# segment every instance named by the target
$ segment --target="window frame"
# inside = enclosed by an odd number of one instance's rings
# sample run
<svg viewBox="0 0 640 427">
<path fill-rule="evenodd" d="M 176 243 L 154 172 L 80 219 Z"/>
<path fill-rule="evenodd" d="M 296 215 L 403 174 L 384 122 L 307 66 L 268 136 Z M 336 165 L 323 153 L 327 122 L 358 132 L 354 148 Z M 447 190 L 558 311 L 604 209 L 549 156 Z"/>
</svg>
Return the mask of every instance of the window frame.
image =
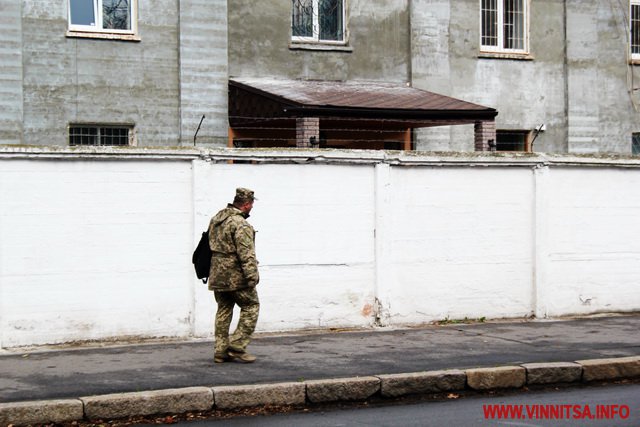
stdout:
<svg viewBox="0 0 640 427">
<path fill-rule="evenodd" d="M 136 146 L 135 130 L 135 126 L 131 124 L 124 124 L 120 123 L 116 124 L 110 123 L 70 123 L 68 126 L 68 143 L 70 147 L 127 147 Z M 113 136 L 105 135 L 102 133 L 104 129 L 111 129 L 115 130 L 120 129 L 125 129 L 127 132 L 127 144 L 100 144 L 102 138 L 108 138 Z M 71 141 L 73 136 L 80 137 L 84 135 L 80 134 L 72 134 L 72 129 L 78 129 L 80 128 L 94 130 L 96 134 L 87 134 L 85 135 L 96 139 L 97 143 L 93 144 L 73 143 Z"/>
<path fill-rule="evenodd" d="M 638 64 L 640 61 L 640 0 L 630 0 L 629 5 L 629 51 L 630 59 Z M 635 38 L 634 37 L 634 26 L 633 24 L 634 20 L 633 9 L 635 5 L 638 9 L 637 11 L 636 22 L 637 22 Z M 637 48 L 638 52 L 634 53 L 634 38 L 637 42 L 635 45 Z"/>
<path fill-rule="evenodd" d="M 480 52 L 484 53 L 497 54 L 528 55 L 529 53 L 530 14 L 530 0 L 522 0 L 523 12 L 523 26 L 522 35 L 523 45 L 522 49 L 504 48 L 505 39 L 504 18 L 504 7 L 507 0 L 496 0 L 497 8 L 497 46 L 483 44 L 484 33 L 483 18 L 483 0 L 479 0 L 479 36 Z"/>
<path fill-rule="evenodd" d="M 67 9 L 68 35 L 81 34 L 94 34 L 98 36 L 133 36 L 137 35 L 138 29 L 138 0 L 130 0 L 130 10 L 129 15 L 130 25 L 130 29 L 123 30 L 119 29 L 108 29 L 102 28 L 103 24 L 103 0 L 92 0 L 94 9 L 94 14 L 96 25 L 85 25 L 73 24 L 71 18 L 71 0 L 67 0 Z"/>
<path fill-rule="evenodd" d="M 501 129 L 496 129 L 496 151 L 503 152 L 519 152 L 532 153 L 532 137 L 533 131 L 529 130 L 519 129 Z M 504 137 L 508 135 L 516 135 L 522 139 L 522 149 L 499 149 L 499 145 L 504 144 Z M 503 141 L 499 141 L 499 139 L 503 139 Z"/>
<path fill-rule="evenodd" d="M 632 134 L 631 155 L 636 156 L 640 156 L 640 132 L 633 132 Z"/>
<path fill-rule="evenodd" d="M 294 4 L 296 0 L 292 0 L 291 19 L 291 41 L 295 44 L 305 44 L 303 43 L 313 44 L 343 46 L 347 44 L 347 0 L 341 0 L 342 10 L 342 39 L 340 40 L 320 39 L 321 32 L 319 26 L 319 13 L 313 13 L 312 29 L 313 35 L 311 36 L 293 36 L 294 16 Z M 312 3 L 313 10 L 319 10 L 319 0 L 310 0 Z"/>
</svg>

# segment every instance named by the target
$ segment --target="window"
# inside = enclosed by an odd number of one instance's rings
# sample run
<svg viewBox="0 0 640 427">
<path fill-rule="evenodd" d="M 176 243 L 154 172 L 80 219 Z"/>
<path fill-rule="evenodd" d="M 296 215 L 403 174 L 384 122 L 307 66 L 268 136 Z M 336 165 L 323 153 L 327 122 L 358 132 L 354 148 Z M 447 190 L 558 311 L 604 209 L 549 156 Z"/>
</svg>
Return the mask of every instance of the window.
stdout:
<svg viewBox="0 0 640 427">
<path fill-rule="evenodd" d="M 528 17 L 527 4 L 528 0 L 481 0 L 481 50 L 486 51 L 504 53 L 526 53 L 527 49 L 528 29 Z"/>
<path fill-rule="evenodd" d="M 631 60 L 640 60 L 640 0 L 631 0 L 630 5 L 630 38 Z"/>
<path fill-rule="evenodd" d="M 344 43 L 345 39 L 344 34 L 344 23 L 345 19 L 344 0 L 292 0 L 292 41 L 301 42 Z"/>
<path fill-rule="evenodd" d="M 632 136 L 632 154 L 635 155 L 640 155 L 640 133 L 633 133 Z"/>
<path fill-rule="evenodd" d="M 498 130 L 496 133 L 496 151 L 511 151 L 530 152 L 531 148 L 530 137 L 531 133 L 530 131 L 512 130 Z"/>
<path fill-rule="evenodd" d="M 125 34 L 134 34 L 136 31 L 136 0 L 68 0 L 69 14 L 69 31 Z"/>
<path fill-rule="evenodd" d="M 69 128 L 69 145 L 74 146 L 125 146 L 132 145 L 132 136 L 133 134 L 131 126 L 104 126 L 100 125 L 96 126 L 88 125 L 71 125 Z"/>
</svg>

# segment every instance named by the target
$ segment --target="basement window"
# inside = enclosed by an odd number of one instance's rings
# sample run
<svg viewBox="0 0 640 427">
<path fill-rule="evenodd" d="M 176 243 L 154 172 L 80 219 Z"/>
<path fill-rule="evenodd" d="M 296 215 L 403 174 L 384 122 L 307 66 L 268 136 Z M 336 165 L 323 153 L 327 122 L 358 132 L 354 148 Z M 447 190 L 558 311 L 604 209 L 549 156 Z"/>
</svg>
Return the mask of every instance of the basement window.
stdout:
<svg viewBox="0 0 640 427">
<path fill-rule="evenodd" d="M 92 37 L 91 36 L 114 38 L 135 35 L 137 31 L 137 0 L 68 0 L 68 31 L 67 35 Z"/>
<path fill-rule="evenodd" d="M 292 42 L 311 43 L 345 44 L 345 0 L 292 0 Z"/>
<path fill-rule="evenodd" d="M 531 131 L 515 130 L 496 130 L 496 151 L 508 151 L 527 152 L 531 152 Z"/>
<path fill-rule="evenodd" d="M 90 125 L 71 125 L 69 128 L 69 146 L 126 146 L 133 145 L 133 126 L 127 126 L 99 125 L 94 126 Z"/>
<path fill-rule="evenodd" d="M 528 0 L 480 0 L 481 51 L 485 52 L 504 53 L 513 53 L 522 54 L 527 53 L 528 47 Z"/>
</svg>

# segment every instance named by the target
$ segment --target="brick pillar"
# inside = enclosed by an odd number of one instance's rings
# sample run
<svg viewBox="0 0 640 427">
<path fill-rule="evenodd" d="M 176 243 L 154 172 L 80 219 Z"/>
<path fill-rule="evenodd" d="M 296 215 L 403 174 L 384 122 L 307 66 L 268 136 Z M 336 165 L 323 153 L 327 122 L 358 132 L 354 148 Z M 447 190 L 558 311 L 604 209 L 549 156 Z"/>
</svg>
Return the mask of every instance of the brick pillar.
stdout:
<svg viewBox="0 0 640 427">
<path fill-rule="evenodd" d="M 296 118 L 296 146 L 299 148 L 308 148 L 314 146 L 318 146 L 320 140 L 319 129 L 319 118 L 317 117 Z"/>
<path fill-rule="evenodd" d="M 495 119 L 490 121 L 481 121 L 475 122 L 474 127 L 475 136 L 474 140 L 475 144 L 475 151 L 490 151 L 495 150 L 496 138 L 496 130 Z"/>
</svg>

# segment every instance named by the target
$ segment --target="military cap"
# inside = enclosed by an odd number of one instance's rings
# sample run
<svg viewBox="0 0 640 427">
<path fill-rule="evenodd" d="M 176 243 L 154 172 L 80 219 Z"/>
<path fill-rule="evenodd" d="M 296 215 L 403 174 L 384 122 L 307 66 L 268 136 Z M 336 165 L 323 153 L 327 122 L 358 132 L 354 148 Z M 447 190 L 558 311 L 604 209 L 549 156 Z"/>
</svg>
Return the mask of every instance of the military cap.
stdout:
<svg viewBox="0 0 640 427">
<path fill-rule="evenodd" d="M 244 188 L 240 187 L 236 189 L 236 193 L 235 198 L 241 200 L 257 200 L 254 196 L 254 191 L 251 190 L 246 188 Z"/>
</svg>

